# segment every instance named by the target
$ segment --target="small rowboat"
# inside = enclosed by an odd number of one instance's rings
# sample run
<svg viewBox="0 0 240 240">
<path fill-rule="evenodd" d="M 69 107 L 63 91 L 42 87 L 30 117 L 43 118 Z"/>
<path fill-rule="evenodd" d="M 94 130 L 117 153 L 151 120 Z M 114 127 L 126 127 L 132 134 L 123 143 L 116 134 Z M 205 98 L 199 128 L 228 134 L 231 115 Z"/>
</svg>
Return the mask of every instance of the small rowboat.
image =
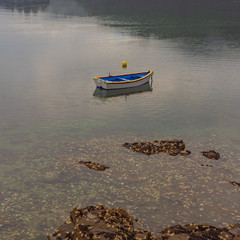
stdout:
<svg viewBox="0 0 240 240">
<path fill-rule="evenodd" d="M 150 79 L 152 79 L 153 71 L 149 71 L 145 72 L 135 73 L 130 74 L 118 75 L 112 76 L 112 75 L 101 77 L 94 77 L 93 79 L 95 83 L 98 88 L 109 89 L 120 89 L 134 87 L 139 86 L 148 82 L 149 82 Z"/>
</svg>

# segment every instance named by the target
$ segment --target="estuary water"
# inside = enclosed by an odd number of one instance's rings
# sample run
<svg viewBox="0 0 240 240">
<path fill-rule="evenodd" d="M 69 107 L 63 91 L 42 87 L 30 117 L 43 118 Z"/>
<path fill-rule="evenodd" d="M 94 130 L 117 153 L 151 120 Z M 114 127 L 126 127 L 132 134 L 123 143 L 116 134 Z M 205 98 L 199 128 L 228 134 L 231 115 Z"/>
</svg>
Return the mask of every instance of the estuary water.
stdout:
<svg viewBox="0 0 240 240">
<path fill-rule="evenodd" d="M 0 1 L 0 238 L 7 240 L 29 239 L 33 240 L 46 239 L 46 235 L 67 219 L 72 208 L 100 204 L 110 207 L 123 207 L 135 218 L 141 219 L 142 227 L 157 233 L 167 225 L 207 222 L 216 226 L 225 226 L 234 222 L 240 222 L 240 188 L 232 185 L 228 181 L 240 182 L 240 14 L 240 5 L 235 1 L 204 1 L 200 4 L 185 0 L 180 5 L 178 1 L 148 1 L 147 7 L 144 1 L 116 1 L 111 4 L 106 0 L 73 1 L 50 0 L 40 1 Z M 144 71 L 154 70 L 153 83 L 151 90 L 106 97 L 96 95 L 92 77 Z M 132 152 L 122 147 L 125 142 L 157 140 L 182 139 L 192 153 L 187 157 L 162 154 L 147 156 Z M 103 172 L 97 172 L 75 162 L 79 160 L 101 163 L 111 167 Z M 200 152 L 212 149 L 220 153 L 221 158 L 217 161 L 204 158 Z M 121 62 L 127 61 L 128 69 L 122 69 Z"/>
</svg>

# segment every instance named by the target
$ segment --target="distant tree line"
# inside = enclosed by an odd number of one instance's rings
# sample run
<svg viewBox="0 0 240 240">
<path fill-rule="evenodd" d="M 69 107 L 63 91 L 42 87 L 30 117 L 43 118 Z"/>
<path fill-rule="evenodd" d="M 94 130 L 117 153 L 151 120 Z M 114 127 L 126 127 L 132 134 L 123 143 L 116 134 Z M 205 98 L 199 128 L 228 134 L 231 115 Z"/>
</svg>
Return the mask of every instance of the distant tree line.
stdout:
<svg viewBox="0 0 240 240">
<path fill-rule="evenodd" d="M 1 6 L 12 11 L 17 11 L 26 13 L 30 13 L 31 12 L 36 13 L 39 11 L 44 11 L 48 6 L 50 2 L 50 0 L 0 0 L 0 6 Z"/>
</svg>

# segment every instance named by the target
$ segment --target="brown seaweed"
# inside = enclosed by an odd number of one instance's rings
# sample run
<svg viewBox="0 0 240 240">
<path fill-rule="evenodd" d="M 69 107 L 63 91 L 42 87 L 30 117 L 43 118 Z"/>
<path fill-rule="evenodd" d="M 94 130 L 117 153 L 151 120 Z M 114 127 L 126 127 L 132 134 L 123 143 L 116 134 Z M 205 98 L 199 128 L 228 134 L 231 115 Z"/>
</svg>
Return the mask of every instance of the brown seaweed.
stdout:
<svg viewBox="0 0 240 240">
<path fill-rule="evenodd" d="M 220 228 L 206 224 L 198 224 L 192 223 L 184 226 L 180 225 L 176 225 L 171 227 L 165 228 L 165 229 L 161 231 L 162 235 L 160 238 L 156 238 L 159 240 L 175 239 L 184 240 L 190 239 L 191 240 L 207 240 L 205 239 L 214 240 L 223 240 L 221 239 L 230 240 L 238 240 L 240 239 L 238 234 L 235 235 L 229 231 L 235 227 L 239 227 L 238 224 L 233 224 L 229 226 L 224 228 Z"/>
<path fill-rule="evenodd" d="M 185 225 L 177 225 L 168 227 L 160 231 L 161 235 L 157 237 L 149 231 L 134 227 L 133 219 L 124 209 L 119 207 L 111 209 L 101 205 L 96 206 L 90 206 L 81 209 L 75 208 L 70 212 L 70 220 L 66 221 L 51 234 L 47 236 L 47 240 L 67 240 L 88 239 L 105 240 L 109 239 L 130 240 L 144 239 L 149 240 L 189 240 L 204 240 L 208 239 L 213 240 L 240 240 L 240 230 L 235 235 L 231 230 L 235 228 L 239 228 L 240 224 L 232 224 L 224 228 L 220 228 L 206 224 L 200 224 L 192 223 Z"/>
<path fill-rule="evenodd" d="M 205 151 L 201 152 L 202 155 L 210 159 L 213 159 L 218 160 L 220 158 L 220 154 L 219 153 L 214 151 L 215 150 L 211 150 L 207 152 L 208 151 Z"/>
<path fill-rule="evenodd" d="M 66 221 L 51 234 L 50 233 L 47 237 L 48 240 L 53 240 L 90 239 L 95 239 L 99 240 L 110 239 L 146 239 L 153 240 L 154 238 L 153 234 L 147 231 L 140 229 L 135 229 L 133 226 L 133 220 L 129 214 L 122 208 L 116 208 L 110 209 L 101 205 L 96 206 L 89 206 L 85 208 L 80 209 L 74 208 L 70 213 L 70 220 Z"/>
<path fill-rule="evenodd" d="M 96 163 L 89 161 L 77 161 L 77 163 L 82 164 L 86 166 L 91 169 L 98 171 L 104 171 L 104 170 L 109 168 L 110 167 L 97 163 Z"/>
<path fill-rule="evenodd" d="M 183 141 L 184 140 L 173 139 L 175 140 L 165 140 L 167 141 L 156 140 L 153 142 L 144 142 L 124 143 L 123 146 L 136 152 L 138 152 L 143 153 L 148 155 L 155 154 L 162 152 L 166 153 L 170 155 L 175 156 L 179 154 L 184 155 L 189 155 L 191 152 L 187 150 L 185 150 L 185 145 Z"/>
<path fill-rule="evenodd" d="M 240 187 L 240 183 L 233 181 L 228 181 L 228 183 L 232 184 L 232 185 Z"/>
</svg>

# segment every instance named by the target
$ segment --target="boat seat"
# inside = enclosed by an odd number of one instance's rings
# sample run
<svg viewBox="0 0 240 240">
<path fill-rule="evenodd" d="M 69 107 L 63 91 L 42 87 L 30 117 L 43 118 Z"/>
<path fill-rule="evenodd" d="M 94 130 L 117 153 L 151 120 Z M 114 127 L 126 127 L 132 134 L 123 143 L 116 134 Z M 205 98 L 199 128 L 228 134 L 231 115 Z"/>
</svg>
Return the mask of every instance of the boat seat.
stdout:
<svg viewBox="0 0 240 240">
<path fill-rule="evenodd" d="M 134 78 L 134 80 L 142 77 L 139 76 L 132 76 L 129 78 L 133 80 Z"/>
<path fill-rule="evenodd" d="M 142 77 L 138 76 L 132 76 L 128 78 L 120 77 L 118 77 L 117 76 L 116 81 L 129 81 L 134 80 Z"/>
<path fill-rule="evenodd" d="M 117 80 L 125 81 L 129 81 L 130 80 L 125 78 L 119 77 L 118 76 Z"/>
</svg>

